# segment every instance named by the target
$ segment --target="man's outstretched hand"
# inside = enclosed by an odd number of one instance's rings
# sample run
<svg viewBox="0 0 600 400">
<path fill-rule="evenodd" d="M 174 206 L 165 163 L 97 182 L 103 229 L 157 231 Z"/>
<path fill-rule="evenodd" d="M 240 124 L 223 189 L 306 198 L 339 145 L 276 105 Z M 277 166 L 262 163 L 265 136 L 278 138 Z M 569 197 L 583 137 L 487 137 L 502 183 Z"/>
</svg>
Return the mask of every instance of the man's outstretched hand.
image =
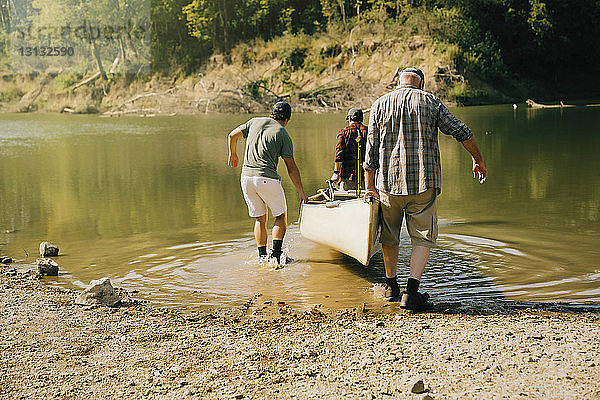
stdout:
<svg viewBox="0 0 600 400">
<path fill-rule="evenodd" d="M 477 161 L 473 160 L 473 178 L 478 180 L 480 184 L 486 183 L 485 182 L 487 178 L 487 170 L 483 161 L 475 162 Z"/>
<path fill-rule="evenodd" d="M 237 167 L 239 162 L 238 157 L 236 154 L 229 154 L 228 159 L 228 165 L 233 168 L 235 168 Z"/>
<path fill-rule="evenodd" d="M 309 201 L 309 200 L 304 191 L 300 191 L 299 194 L 301 204 L 304 203 L 308 203 Z"/>
</svg>

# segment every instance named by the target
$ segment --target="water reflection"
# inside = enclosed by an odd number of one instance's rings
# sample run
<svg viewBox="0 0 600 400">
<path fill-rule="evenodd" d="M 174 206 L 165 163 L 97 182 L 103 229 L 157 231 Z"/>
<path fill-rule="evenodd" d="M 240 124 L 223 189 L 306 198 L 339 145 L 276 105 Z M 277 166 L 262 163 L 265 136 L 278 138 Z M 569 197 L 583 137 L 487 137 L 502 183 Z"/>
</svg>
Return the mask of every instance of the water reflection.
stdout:
<svg viewBox="0 0 600 400">
<path fill-rule="evenodd" d="M 95 116 L 1 115 L 0 120 L 0 232 L 1 252 L 20 259 L 20 265 L 32 265 L 40 240 L 58 242 L 64 255 L 59 258 L 64 274 L 53 282 L 62 285 L 84 286 L 89 280 L 108 275 L 127 288 L 140 290 L 142 296 L 168 304 L 196 306 L 241 304 L 258 292 L 299 305 L 320 303 L 335 307 L 355 306 L 364 302 L 380 301 L 372 287 L 381 280 L 383 269 L 381 258 L 375 258 L 367 268 L 340 254 L 302 239 L 293 225 L 285 242 L 295 263 L 278 272 L 256 262 L 251 226 L 239 186 L 239 171 L 226 167 L 225 135 L 249 116 L 209 116 L 166 118 L 100 118 Z M 470 176 L 471 160 L 462 147 L 449 137 L 440 136 L 443 188 L 439 199 L 440 227 L 440 246 L 432 254 L 423 285 L 433 296 L 450 301 L 471 298 L 503 298 L 531 300 L 599 301 L 600 165 L 596 156 L 600 151 L 600 110 L 577 108 L 562 110 L 538 110 L 499 106 L 463 108 L 452 110 L 475 130 L 491 175 L 484 186 L 476 185 Z M 335 135 L 344 122 L 344 115 L 295 115 L 288 127 L 294 141 L 295 155 L 308 193 L 316 190 L 331 173 Z M 297 219 L 299 206 L 294 187 L 281 167 L 292 222 Z M 405 279 L 410 252 L 408 240 L 403 236 L 399 271 Z"/>
</svg>

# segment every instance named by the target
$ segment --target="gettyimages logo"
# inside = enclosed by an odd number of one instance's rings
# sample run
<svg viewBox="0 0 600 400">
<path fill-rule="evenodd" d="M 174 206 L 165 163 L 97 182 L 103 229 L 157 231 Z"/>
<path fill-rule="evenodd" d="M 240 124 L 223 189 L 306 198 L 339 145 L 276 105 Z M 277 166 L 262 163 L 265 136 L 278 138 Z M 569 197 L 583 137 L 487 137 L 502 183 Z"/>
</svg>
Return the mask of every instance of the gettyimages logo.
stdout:
<svg viewBox="0 0 600 400">
<path fill-rule="evenodd" d="M 150 65 L 150 0 L 67 0 L 59 2 L 52 0 L 0 0 L 5 6 L 2 11 L 9 16 L 4 28 L 8 33 L 11 67 L 16 72 L 58 72 L 67 70 L 85 72 L 94 70 L 104 73 L 137 73 L 147 70 Z"/>
</svg>

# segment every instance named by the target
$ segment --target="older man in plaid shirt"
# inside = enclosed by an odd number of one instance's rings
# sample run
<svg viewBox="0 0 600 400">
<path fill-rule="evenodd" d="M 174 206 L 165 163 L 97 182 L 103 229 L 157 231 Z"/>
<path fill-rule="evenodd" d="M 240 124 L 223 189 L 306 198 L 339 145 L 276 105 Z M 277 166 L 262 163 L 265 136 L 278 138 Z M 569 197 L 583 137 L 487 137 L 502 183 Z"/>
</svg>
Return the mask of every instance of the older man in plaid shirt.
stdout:
<svg viewBox="0 0 600 400">
<path fill-rule="evenodd" d="M 389 301 L 400 301 L 400 307 L 416 311 L 421 311 L 432 307 L 427 294 L 418 292 L 419 284 L 429 256 L 430 248 L 435 247 L 437 236 L 437 197 L 441 189 L 441 167 L 438 143 L 438 129 L 443 133 L 452 136 L 463 145 L 473 158 L 473 176 L 483 184 L 487 177 L 487 171 L 477 143 L 470 129 L 456 118 L 439 99 L 423 90 L 424 74 L 418 68 L 407 68 L 400 74 L 399 85 L 394 91 L 379 98 L 372 105 L 369 123 L 364 166 L 367 194 L 379 198 L 382 211 L 382 228 L 381 239 L 386 275 L 386 282 L 390 292 Z M 396 275 L 400 229 L 405 216 L 412 245 L 412 251 L 410 263 L 410 274 L 405 291 L 401 297 Z"/>
</svg>

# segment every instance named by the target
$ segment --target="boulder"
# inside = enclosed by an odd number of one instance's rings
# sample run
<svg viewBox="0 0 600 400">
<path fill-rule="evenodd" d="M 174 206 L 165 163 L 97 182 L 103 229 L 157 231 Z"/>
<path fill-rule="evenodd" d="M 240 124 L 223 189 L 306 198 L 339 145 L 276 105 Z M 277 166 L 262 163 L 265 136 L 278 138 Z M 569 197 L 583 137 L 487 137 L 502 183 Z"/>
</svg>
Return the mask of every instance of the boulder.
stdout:
<svg viewBox="0 0 600 400">
<path fill-rule="evenodd" d="M 108 277 L 105 277 L 98 280 L 92 280 L 86 289 L 76 298 L 75 303 L 82 305 L 105 305 L 111 307 L 117 306 L 123 298 L 120 295 L 116 293 Z"/>
<path fill-rule="evenodd" d="M 59 252 L 59 247 L 56 245 L 50 244 L 49 242 L 45 241 L 40 244 L 40 256 L 43 257 L 47 257 L 58 256 Z"/>
<path fill-rule="evenodd" d="M 59 267 L 57 263 L 54 261 L 50 259 L 44 258 L 38 258 L 37 261 L 38 270 L 41 275 L 53 276 L 57 276 Z"/>
</svg>

